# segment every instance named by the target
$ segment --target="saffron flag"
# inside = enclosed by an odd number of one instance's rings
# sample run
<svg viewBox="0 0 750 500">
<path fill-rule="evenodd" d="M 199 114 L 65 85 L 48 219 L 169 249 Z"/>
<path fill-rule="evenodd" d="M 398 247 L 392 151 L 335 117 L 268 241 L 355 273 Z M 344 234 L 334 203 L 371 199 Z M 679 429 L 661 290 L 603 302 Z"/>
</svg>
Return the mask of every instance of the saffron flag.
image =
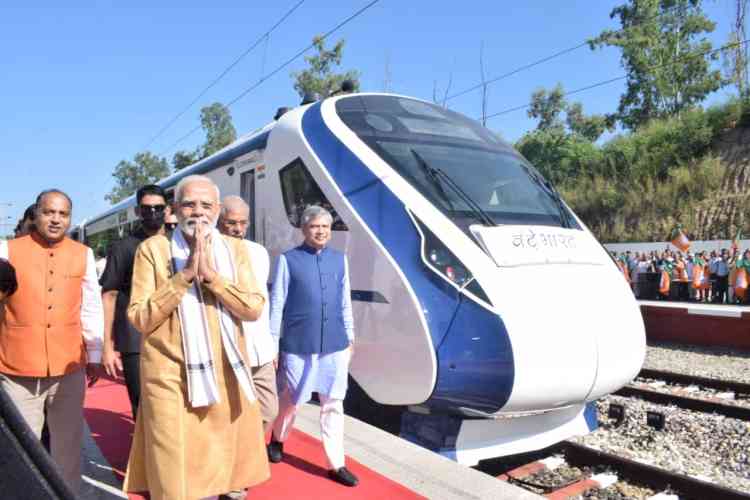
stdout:
<svg viewBox="0 0 750 500">
<path fill-rule="evenodd" d="M 710 279 L 711 275 L 710 268 L 708 264 L 707 264 L 702 267 L 703 274 L 703 278 L 701 286 L 702 289 L 708 289 L 711 287 L 711 283 Z"/>
<path fill-rule="evenodd" d="M 670 286 L 670 276 L 668 272 L 662 269 L 659 290 L 660 293 L 665 296 L 669 294 Z"/>
<path fill-rule="evenodd" d="M 687 237 L 682 230 L 681 224 L 680 226 L 678 223 L 672 231 L 670 237 L 670 241 L 672 244 L 683 252 L 687 252 L 690 247 L 691 243 Z"/>
<path fill-rule="evenodd" d="M 744 268 L 740 268 L 737 272 L 735 279 L 734 286 L 735 295 L 744 301 L 746 294 L 748 286 L 748 277 L 747 272 Z"/>
<path fill-rule="evenodd" d="M 692 287 L 697 290 L 704 288 L 704 284 L 706 281 L 706 279 L 704 271 L 704 267 L 700 265 L 695 265 L 693 269 L 693 278 Z"/>
</svg>

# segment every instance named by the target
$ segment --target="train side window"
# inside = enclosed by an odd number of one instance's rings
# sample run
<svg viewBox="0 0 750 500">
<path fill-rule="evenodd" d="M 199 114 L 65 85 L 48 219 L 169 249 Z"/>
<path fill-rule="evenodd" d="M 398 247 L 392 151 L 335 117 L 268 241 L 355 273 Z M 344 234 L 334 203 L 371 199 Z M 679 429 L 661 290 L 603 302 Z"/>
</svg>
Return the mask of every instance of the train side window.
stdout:
<svg viewBox="0 0 750 500">
<path fill-rule="evenodd" d="M 348 227 L 340 217 L 325 196 L 299 157 L 288 165 L 282 168 L 279 172 L 285 209 L 290 223 L 295 227 L 299 228 L 302 214 L 306 208 L 312 205 L 317 205 L 327 209 L 331 214 L 333 218 L 332 231 L 348 231 Z"/>
<path fill-rule="evenodd" d="M 240 197 L 248 204 L 250 211 L 249 224 L 245 238 L 256 242 L 256 235 L 255 222 L 256 218 L 255 197 L 255 170 L 251 170 L 242 173 L 240 177 L 241 191 Z"/>
</svg>

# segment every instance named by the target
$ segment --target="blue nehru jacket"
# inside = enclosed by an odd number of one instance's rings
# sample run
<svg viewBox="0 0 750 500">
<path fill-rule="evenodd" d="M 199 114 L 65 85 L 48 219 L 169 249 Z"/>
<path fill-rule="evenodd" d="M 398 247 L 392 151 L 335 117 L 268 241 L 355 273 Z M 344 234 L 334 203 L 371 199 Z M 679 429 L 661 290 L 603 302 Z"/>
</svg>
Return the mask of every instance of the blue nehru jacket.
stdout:
<svg viewBox="0 0 750 500">
<path fill-rule="evenodd" d="M 279 258 L 271 293 L 271 334 L 280 340 L 279 350 L 284 353 L 303 354 L 327 354 L 347 349 L 354 334 L 350 324 L 351 312 L 344 309 L 350 306 L 348 276 L 346 261 L 343 253 L 326 247 L 318 253 L 315 248 L 303 244 L 282 254 Z"/>
</svg>

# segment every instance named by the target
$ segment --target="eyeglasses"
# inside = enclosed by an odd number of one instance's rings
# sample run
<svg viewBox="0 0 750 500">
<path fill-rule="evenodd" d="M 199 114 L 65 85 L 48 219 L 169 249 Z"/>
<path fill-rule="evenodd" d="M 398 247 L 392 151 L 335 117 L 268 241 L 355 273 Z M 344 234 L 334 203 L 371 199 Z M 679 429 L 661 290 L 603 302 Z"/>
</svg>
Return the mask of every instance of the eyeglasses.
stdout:
<svg viewBox="0 0 750 500">
<path fill-rule="evenodd" d="M 164 225 L 167 230 L 173 230 L 177 228 L 178 224 L 179 223 L 165 223 Z"/>
<path fill-rule="evenodd" d="M 139 205 L 141 212 L 146 212 L 146 213 L 150 212 L 159 213 L 163 212 L 166 208 L 166 204 L 160 204 L 156 205 Z"/>
</svg>

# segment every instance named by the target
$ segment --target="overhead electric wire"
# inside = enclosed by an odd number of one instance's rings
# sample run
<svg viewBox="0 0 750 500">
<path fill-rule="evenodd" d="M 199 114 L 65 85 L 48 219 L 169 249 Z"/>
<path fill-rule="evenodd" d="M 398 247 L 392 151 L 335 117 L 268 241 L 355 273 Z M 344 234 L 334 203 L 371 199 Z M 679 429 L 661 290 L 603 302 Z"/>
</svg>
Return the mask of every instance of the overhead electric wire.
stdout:
<svg viewBox="0 0 750 500">
<path fill-rule="evenodd" d="M 311 43 L 268 74 L 263 76 L 254 84 L 246 89 L 233 99 L 226 105 L 229 108 L 257 88 L 264 82 L 278 73 L 316 45 Z M 364 6 L 339 23 L 333 28 L 321 35 L 320 39 L 324 40 L 360 15 L 380 1 L 381 0 L 371 0 L 368 4 Z M 200 129 L 202 125 L 198 125 L 177 140 L 159 154 L 160 157 L 172 149 L 178 144 Z"/>
<path fill-rule="evenodd" d="M 745 40 L 728 44 L 719 48 L 675 60 L 662 64 L 652 66 L 647 68 L 649 70 L 659 69 L 680 63 L 693 58 L 711 55 L 739 46 L 746 44 L 750 42 L 750 38 Z M 612 78 L 585 86 L 562 94 L 562 98 L 578 93 L 615 82 L 621 80 L 625 79 L 629 76 L 627 74 Z M 489 115 L 483 118 L 488 119 L 530 107 L 531 103 L 529 103 L 511 108 Z M 482 116 L 476 119 L 481 120 Z"/>
<path fill-rule="evenodd" d="M 291 8 L 269 29 L 262 35 L 248 48 L 241 54 L 229 65 L 208 85 L 186 106 L 163 126 L 149 141 L 143 149 L 146 150 L 160 137 L 201 98 L 237 65 L 243 59 L 257 47 L 260 43 L 269 38 L 270 34 L 274 31 L 303 4 L 306 0 L 300 0 Z"/>
<path fill-rule="evenodd" d="M 524 65 L 504 74 L 482 83 L 477 84 L 464 90 L 451 95 L 446 98 L 447 101 L 466 94 L 481 88 L 485 85 L 489 85 L 523 71 L 558 57 L 574 51 L 588 44 L 588 40 L 575 46 L 560 51 L 556 53 L 528 64 Z"/>
<path fill-rule="evenodd" d="M 510 71 L 504 74 L 491 79 L 487 81 L 478 83 L 473 86 L 446 97 L 446 101 L 456 98 L 479 89 L 486 85 L 492 84 L 523 71 L 544 63 L 561 56 L 575 51 L 589 44 L 589 39 L 574 46 L 559 51 L 543 58 L 524 65 Z M 619 33 L 637 27 L 671 13 L 672 10 L 676 10 L 680 6 L 676 6 L 662 13 L 652 16 L 636 24 L 615 31 L 612 33 Z"/>
</svg>

